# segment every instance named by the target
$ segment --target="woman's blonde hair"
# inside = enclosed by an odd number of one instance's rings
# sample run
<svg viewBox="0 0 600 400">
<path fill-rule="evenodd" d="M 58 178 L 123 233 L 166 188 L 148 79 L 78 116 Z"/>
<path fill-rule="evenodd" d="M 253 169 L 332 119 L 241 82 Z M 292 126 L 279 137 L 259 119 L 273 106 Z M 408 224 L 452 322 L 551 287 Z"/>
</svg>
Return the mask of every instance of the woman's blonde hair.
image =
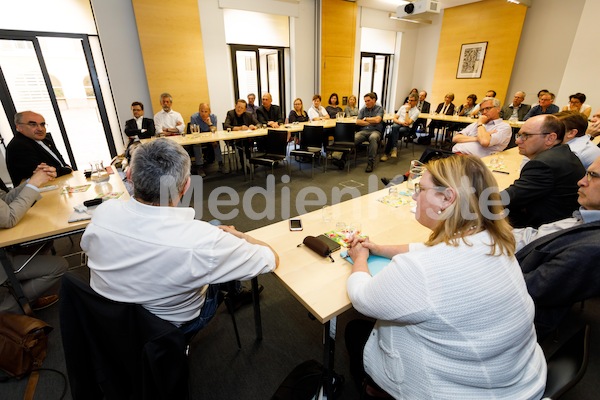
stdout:
<svg viewBox="0 0 600 400">
<path fill-rule="evenodd" d="M 294 98 L 293 105 L 293 109 L 295 112 L 295 103 L 296 101 L 300 101 L 300 102 L 302 106 L 300 112 L 299 116 L 300 115 L 303 115 L 304 111 L 303 106 L 303 102 L 301 98 L 296 98 L 295 100 Z M 298 114 L 297 111 L 296 114 Z"/>
<path fill-rule="evenodd" d="M 490 256 L 504 254 L 511 257 L 515 252 L 515 241 L 510 224 L 506 220 L 502 203 L 496 180 L 486 166 L 478 157 L 457 155 L 441 159 L 430 161 L 425 168 L 430 172 L 434 185 L 443 188 L 452 188 L 456 194 L 456 200 L 439 215 L 440 220 L 438 224 L 433 230 L 426 244 L 432 246 L 443 242 L 453 246 L 459 245 L 460 240 L 468 244 L 467 235 L 473 232 L 486 229 L 492 239 Z"/>
</svg>

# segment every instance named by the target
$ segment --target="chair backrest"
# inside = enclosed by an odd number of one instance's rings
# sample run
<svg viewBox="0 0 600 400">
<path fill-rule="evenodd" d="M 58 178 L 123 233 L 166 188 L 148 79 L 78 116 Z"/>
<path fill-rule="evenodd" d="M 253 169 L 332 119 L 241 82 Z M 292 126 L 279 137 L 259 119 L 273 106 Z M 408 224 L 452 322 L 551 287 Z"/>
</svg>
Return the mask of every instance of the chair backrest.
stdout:
<svg viewBox="0 0 600 400">
<path fill-rule="evenodd" d="M 324 128 L 320 125 L 305 125 L 302 132 L 300 136 L 300 148 L 305 149 L 308 147 L 320 148 L 327 143 L 327 138 L 324 133 Z"/>
<path fill-rule="evenodd" d="M 585 324 L 572 336 L 559 347 L 547 360 L 547 382 L 543 398 L 558 399 L 580 381 L 586 371 L 589 359 L 589 344 L 590 326 Z"/>
<path fill-rule="evenodd" d="M 281 130 L 269 129 L 266 139 L 264 143 L 265 153 L 270 154 L 286 156 L 287 154 L 288 136 L 288 132 L 285 130 Z"/>
<path fill-rule="evenodd" d="M 67 272 L 62 278 L 60 312 L 60 322 L 64 353 L 73 399 L 132 398 L 157 399 L 188 398 L 188 366 L 185 352 L 186 345 L 183 333 L 171 323 L 154 315 L 138 304 L 114 302 L 99 295 L 82 279 Z"/>
<path fill-rule="evenodd" d="M 354 138 L 356 130 L 356 124 L 352 123 L 347 123 L 337 122 L 335 127 L 334 134 L 334 143 L 341 142 L 354 143 Z"/>
</svg>

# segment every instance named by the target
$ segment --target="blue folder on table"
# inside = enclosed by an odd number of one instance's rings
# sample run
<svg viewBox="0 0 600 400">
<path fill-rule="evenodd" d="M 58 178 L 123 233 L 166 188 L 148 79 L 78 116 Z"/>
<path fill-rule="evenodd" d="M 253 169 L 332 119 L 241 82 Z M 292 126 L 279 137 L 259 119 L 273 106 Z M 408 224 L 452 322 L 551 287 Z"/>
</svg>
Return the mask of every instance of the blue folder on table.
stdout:
<svg viewBox="0 0 600 400">
<path fill-rule="evenodd" d="M 369 270 L 372 276 L 376 275 L 380 271 L 391 262 L 391 259 L 384 257 L 373 255 L 369 255 L 367 262 Z M 353 265 L 353 260 L 348 255 L 347 250 L 340 252 L 340 256 Z"/>
</svg>

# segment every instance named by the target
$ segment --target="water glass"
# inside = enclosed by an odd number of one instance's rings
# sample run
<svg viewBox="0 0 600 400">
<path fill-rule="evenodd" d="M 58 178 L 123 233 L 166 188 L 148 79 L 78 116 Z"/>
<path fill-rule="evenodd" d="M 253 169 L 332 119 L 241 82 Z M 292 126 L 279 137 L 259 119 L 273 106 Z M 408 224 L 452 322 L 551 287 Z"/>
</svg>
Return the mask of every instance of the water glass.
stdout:
<svg viewBox="0 0 600 400">
<path fill-rule="evenodd" d="M 323 222 L 331 222 L 332 218 L 332 211 L 330 206 L 326 205 L 322 207 L 322 218 Z"/>
</svg>

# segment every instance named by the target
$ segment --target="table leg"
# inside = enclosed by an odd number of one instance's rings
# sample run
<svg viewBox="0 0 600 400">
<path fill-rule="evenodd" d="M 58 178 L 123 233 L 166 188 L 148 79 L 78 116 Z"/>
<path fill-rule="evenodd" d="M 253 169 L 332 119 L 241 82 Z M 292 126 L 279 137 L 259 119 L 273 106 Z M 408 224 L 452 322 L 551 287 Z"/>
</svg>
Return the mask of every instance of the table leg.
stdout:
<svg viewBox="0 0 600 400">
<path fill-rule="evenodd" d="M 6 250 L 2 247 L 0 250 L 0 261 L 4 269 L 8 279 L 12 288 L 13 293 L 17 301 L 26 315 L 33 315 L 33 312 L 29 303 L 29 301 L 23 292 L 22 287 L 15 275 L 12 263 L 7 254 Z"/>
<path fill-rule="evenodd" d="M 324 334 L 324 352 L 323 356 L 324 374 L 324 378 L 323 399 L 334 399 L 335 397 L 333 385 L 334 373 L 334 363 L 335 345 L 336 323 L 337 321 L 335 317 L 325 323 L 323 332 Z"/>
<path fill-rule="evenodd" d="M 258 286 L 258 278 L 254 277 L 251 281 L 253 296 L 254 314 L 256 334 L 256 340 L 262 340 L 263 336 L 262 335 L 262 324 L 260 307 Z"/>
</svg>

